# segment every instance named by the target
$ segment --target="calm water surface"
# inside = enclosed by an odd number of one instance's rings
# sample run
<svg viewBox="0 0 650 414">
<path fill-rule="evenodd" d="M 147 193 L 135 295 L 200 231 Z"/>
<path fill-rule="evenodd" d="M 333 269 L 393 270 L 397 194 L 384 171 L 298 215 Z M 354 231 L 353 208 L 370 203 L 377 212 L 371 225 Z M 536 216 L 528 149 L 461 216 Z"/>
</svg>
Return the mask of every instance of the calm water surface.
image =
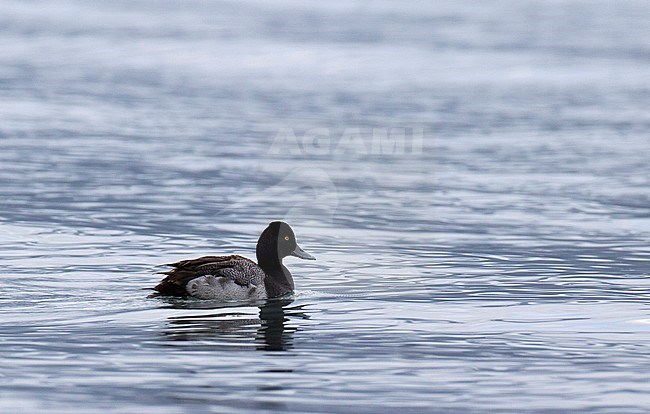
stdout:
<svg viewBox="0 0 650 414">
<path fill-rule="evenodd" d="M 386 2 L 160 2 L 6 1 L 0 6 L 0 412 L 333 412 L 354 413 L 496 411 L 646 412 L 650 407 L 650 163 L 650 92 L 649 3 L 644 1 L 582 1 Z M 292 299 L 225 307 L 211 302 L 148 297 L 162 263 L 206 254 L 239 253 L 253 257 L 256 238 L 270 220 L 292 222 L 302 246 L 319 258 L 315 263 L 286 259 L 298 286 Z M 406 128 L 406 149 L 372 149 L 372 128 Z M 312 128 L 325 128 L 331 144 L 300 147 L 285 131 L 292 130 L 299 141 Z M 425 131 L 421 150 L 410 146 L 417 130 Z"/>
</svg>

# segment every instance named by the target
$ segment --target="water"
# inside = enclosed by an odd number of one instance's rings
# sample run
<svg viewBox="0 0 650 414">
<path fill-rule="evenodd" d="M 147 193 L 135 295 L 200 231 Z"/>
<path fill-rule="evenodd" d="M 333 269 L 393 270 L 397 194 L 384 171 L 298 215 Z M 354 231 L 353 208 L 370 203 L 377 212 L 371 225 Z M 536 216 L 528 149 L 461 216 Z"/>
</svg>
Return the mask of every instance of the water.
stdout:
<svg viewBox="0 0 650 414">
<path fill-rule="evenodd" d="M 185 2 L 147 1 L 98 3 L 6 1 L 0 5 L 0 409 L 4 412 L 334 412 L 353 413 L 493 411 L 646 412 L 650 406 L 649 364 L 650 342 L 650 181 L 649 152 L 650 5 L 645 1 L 589 2 L 576 1 L 394 2 Z M 147 297 L 159 278 L 157 264 L 206 254 L 239 253 L 252 257 L 259 232 L 275 218 L 292 223 L 302 246 L 319 259 L 315 263 L 288 259 L 298 288 L 292 300 L 227 307 L 208 302 Z M 405 128 L 405 147 L 372 147 L 372 129 Z M 302 146 L 296 143 L 317 129 L 331 138 Z"/>
</svg>

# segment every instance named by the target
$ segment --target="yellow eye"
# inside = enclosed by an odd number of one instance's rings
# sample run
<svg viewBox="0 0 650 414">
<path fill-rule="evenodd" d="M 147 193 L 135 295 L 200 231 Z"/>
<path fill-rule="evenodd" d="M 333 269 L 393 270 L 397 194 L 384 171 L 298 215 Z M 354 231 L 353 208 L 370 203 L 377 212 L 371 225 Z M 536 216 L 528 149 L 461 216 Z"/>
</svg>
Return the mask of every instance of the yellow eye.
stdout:
<svg viewBox="0 0 650 414">
<path fill-rule="evenodd" d="M 285 240 L 287 241 L 291 239 L 290 238 L 289 236 L 285 236 L 284 239 Z"/>
</svg>

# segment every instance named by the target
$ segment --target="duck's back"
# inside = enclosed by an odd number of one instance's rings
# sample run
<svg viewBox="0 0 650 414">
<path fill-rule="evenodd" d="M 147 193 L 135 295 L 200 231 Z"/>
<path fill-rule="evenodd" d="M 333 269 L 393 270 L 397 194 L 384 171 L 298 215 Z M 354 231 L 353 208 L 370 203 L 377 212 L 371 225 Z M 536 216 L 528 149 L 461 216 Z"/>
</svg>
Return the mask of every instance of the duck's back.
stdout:
<svg viewBox="0 0 650 414">
<path fill-rule="evenodd" d="M 174 269 L 162 273 L 168 275 L 154 289 L 163 295 L 184 296 L 188 295 L 203 299 L 236 300 L 262 299 L 266 297 L 266 291 L 264 283 L 265 273 L 255 262 L 242 256 L 236 255 L 229 256 L 206 256 L 195 259 L 187 260 L 169 264 Z"/>
</svg>

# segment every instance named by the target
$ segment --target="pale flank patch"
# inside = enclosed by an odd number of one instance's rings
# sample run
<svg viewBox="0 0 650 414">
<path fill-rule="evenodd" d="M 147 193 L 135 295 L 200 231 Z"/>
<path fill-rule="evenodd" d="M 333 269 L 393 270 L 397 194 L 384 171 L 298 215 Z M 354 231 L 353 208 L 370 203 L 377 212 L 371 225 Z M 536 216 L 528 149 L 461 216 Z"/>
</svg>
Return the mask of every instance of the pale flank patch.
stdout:
<svg viewBox="0 0 650 414">
<path fill-rule="evenodd" d="M 265 288 L 263 284 L 257 285 L 252 284 L 245 286 L 238 285 L 230 278 L 211 275 L 206 275 L 194 279 L 187 283 L 186 290 L 192 296 L 201 299 L 207 299 L 225 301 L 242 301 L 263 299 L 267 297 Z"/>
</svg>

